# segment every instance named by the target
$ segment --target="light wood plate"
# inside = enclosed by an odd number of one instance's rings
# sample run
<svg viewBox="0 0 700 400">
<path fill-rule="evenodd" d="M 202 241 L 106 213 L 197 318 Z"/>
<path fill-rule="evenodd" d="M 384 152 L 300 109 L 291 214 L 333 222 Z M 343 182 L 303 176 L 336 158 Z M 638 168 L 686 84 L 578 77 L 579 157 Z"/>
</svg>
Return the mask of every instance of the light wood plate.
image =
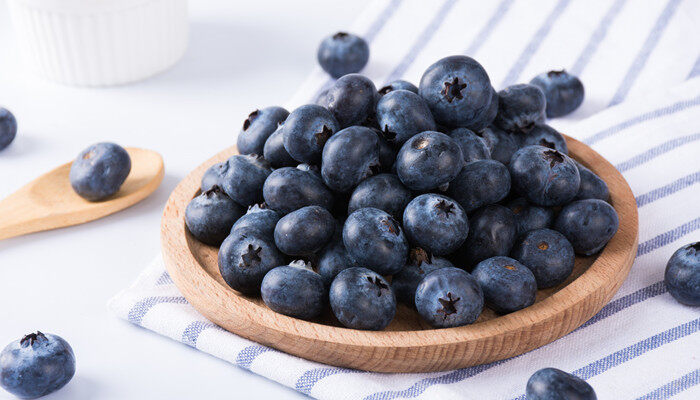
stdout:
<svg viewBox="0 0 700 400">
<path fill-rule="evenodd" d="M 632 192 L 622 176 L 612 165 L 583 143 L 567 137 L 570 154 L 605 180 L 609 186 L 612 204 L 619 215 L 620 225 L 617 233 L 598 256 L 578 257 L 573 274 L 566 282 L 555 288 L 538 291 L 537 302 L 530 307 L 501 317 L 486 308 L 476 324 L 456 328 L 432 329 L 410 308 L 400 304 L 395 319 L 386 330 L 377 332 L 353 330 L 341 327 L 329 311 L 315 322 L 309 322 L 278 314 L 266 307 L 260 298 L 244 296 L 227 286 L 219 273 L 217 262 L 217 249 L 197 242 L 186 230 L 184 216 L 186 205 L 198 192 L 201 178 L 208 166 L 226 159 L 237 152 L 235 147 L 225 150 L 198 167 L 179 184 L 168 200 L 162 220 L 161 233 L 163 255 L 167 269 L 175 283 L 187 300 L 208 319 L 227 330 L 246 338 L 297 356 L 327 364 L 364 370 L 387 372 L 422 372 L 455 369 L 509 358 L 545 345 L 567 334 L 595 315 L 613 296 L 627 276 L 637 251 L 638 221 L 636 203 Z"/>
</svg>

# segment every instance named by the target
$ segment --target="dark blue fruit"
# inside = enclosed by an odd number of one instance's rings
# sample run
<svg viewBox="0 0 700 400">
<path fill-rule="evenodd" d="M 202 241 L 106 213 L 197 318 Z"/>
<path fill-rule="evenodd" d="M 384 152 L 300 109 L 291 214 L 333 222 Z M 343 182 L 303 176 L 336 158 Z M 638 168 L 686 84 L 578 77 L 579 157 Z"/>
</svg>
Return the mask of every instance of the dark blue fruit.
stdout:
<svg viewBox="0 0 700 400">
<path fill-rule="evenodd" d="M 597 175 L 589 169 L 576 161 L 580 176 L 580 183 L 579 190 L 574 200 L 593 199 L 598 199 L 606 201 L 609 199 L 609 190 L 607 184 Z"/>
<path fill-rule="evenodd" d="M 402 219 L 404 209 L 411 200 L 413 196 L 412 192 L 404 186 L 396 175 L 390 174 L 380 174 L 366 179 L 359 184 L 352 193 L 349 200 L 347 213 L 350 214 L 361 208 L 370 207 L 376 208 L 384 211 L 388 213 L 398 220 Z"/>
<path fill-rule="evenodd" d="M 467 164 L 460 172 L 450 185 L 448 189 L 447 194 L 458 202 L 464 209 L 468 213 L 486 205 L 497 203 L 506 197 L 510 191 L 511 183 L 510 175 L 507 167 L 498 161 L 492 160 L 478 160 Z"/>
<path fill-rule="evenodd" d="M 360 126 L 353 126 L 342 130 L 329 139 L 323 151 L 321 174 L 326 185 L 335 191 L 344 192 L 349 192 L 363 180 L 376 172 L 380 169 L 379 160 L 379 139 L 372 129 Z"/>
<path fill-rule="evenodd" d="M 403 183 L 410 189 L 424 191 L 435 189 L 448 183 L 456 177 L 464 164 L 460 148 L 456 141 L 442 133 L 434 131 L 426 131 L 411 137 L 401 148 L 397 156 L 396 165 L 397 174 Z"/>
<path fill-rule="evenodd" d="M 421 248 L 415 248 L 410 251 L 408 263 L 401 271 L 393 276 L 391 284 L 398 301 L 403 303 L 411 307 L 415 307 L 415 291 L 422 279 L 429 273 L 437 269 L 447 267 L 455 267 L 452 263 L 446 259 L 433 256 Z"/>
<path fill-rule="evenodd" d="M 310 266 L 301 261 L 295 261 L 289 265 L 276 267 L 266 274 L 261 285 L 261 296 L 266 305 L 275 312 L 294 317 L 308 320 L 319 316 L 324 308 L 326 296 L 326 290 L 321 276 L 312 270 Z"/>
<path fill-rule="evenodd" d="M 290 156 L 299 162 L 316 165 L 320 163 L 322 151 L 327 140 L 340 129 L 340 125 L 331 112 L 324 107 L 317 105 L 310 104 L 299 107 L 292 112 L 284 123 L 284 146 Z"/>
<path fill-rule="evenodd" d="M 403 80 L 396 80 L 382 87 L 378 91 L 379 96 L 383 96 L 393 91 L 400 90 L 405 90 L 410 91 L 417 94 L 419 89 L 413 84 L 407 81 Z"/>
<path fill-rule="evenodd" d="M 524 198 L 518 198 L 508 202 L 507 206 L 514 214 L 517 230 L 517 237 L 529 231 L 537 229 L 549 228 L 554 220 L 554 212 L 551 208 L 538 206 L 531 204 Z"/>
<path fill-rule="evenodd" d="M 422 248 L 435 255 L 444 255 L 451 254 L 463 244 L 468 234 L 469 228 L 466 211 L 453 199 L 442 195 L 429 193 L 421 195 L 413 199 L 406 207 L 403 214 L 403 226 L 407 237 L 412 244 Z"/>
<path fill-rule="evenodd" d="M 574 268 L 575 256 L 573 246 L 561 233 L 550 229 L 538 229 L 527 232 L 520 237 L 511 253 L 512 257 L 530 269 L 535 277 L 538 289 L 553 287 L 565 281 L 571 274 Z"/>
<path fill-rule="evenodd" d="M 57 335 L 47 334 L 37 332 L 26 335 L 22 339 L 14 341 L 7 345 L 0 354 L 0 386 L 9 392 L 18 397 L 27 399 L 41 397 L 57 391 L 67 384 L 75 374 L 76 362 L 72 348 L 66 341 Z"/>
<path fill-rule="evenodd" d="M 592 387 L 586 382 L 578 377 L 555 368 L 545 368 L 537 371 L 530 377 L 527 383 L 526 392 L 527 400 L 596 400 L 597 397 Z"/>
<path fill-rule="evenodd" d="M 582 104 L 584 97 L 584 88 L 582 82 L 575 76 L 571 75 L 564 70 L 558 71 L 550 71 L 546 73 L 542 73 L 531 80 L 530 84 L 537 86 L 543 91 L 546 99 L 546 114 L 548 118 L 554 118 L 566 115 L 574 111 Z"/>
<path fill-rule="evenodd" d="M 522 146 L 535 145 L 543 146 L 552 149 L 554 149 L 564 154 L 568 154 L 568 149 L 565 138 L 558 131 L 546 124 L 538 124 L 526 135 L 525 135 L 522 141 Z"/>
<path fill-rule="evenodd" d="M 483 138 L 487 146 L 490 150 L 492 159 L 500 162 L 505 165 L 509 164 L 513 154 L 521 147 L 523 135 L 519 134 L 506 132 L 495 126 L 490 126 L 477 133 L 481 137 Z"/>
<path fill-rule="evenodd" d="M 578 192 L 580 184 L 580 178 L 579 171 L 574 161 L 566 155 L 558 151 L 541 146 L 527 146 L 519 150 L 513 155 L 509 167 L 513 187 L 517 193 L 526 198 L 532 203 L 543 206 L 554 206 L 563 205 L 573 200 Z"/>
<path fill-rule="evenodd" d="M 364 76 L 359 74 L 349 74 L 341 77 L 330 87 L 323 97 L 319 99 L 318 104 L 327 108 L 334 116 L 340 125 L 340 129 L 354 125 L 358 125 L 365 121 L 374 111 L 376 100 L 376 88 L 371 80 Z"/>
<path fill-rule="evenodd" d="M 98 201 L 103 200 L 117 193 L 129 174 L 131 167 L 131 161 L 129 155 L 123 147 L 113 143 L 97 143 L 82 151 L 72 164 L 69 175 L 71 186 L 77 194 L 89 201 Z"/>
<path fill-rule="evenodd" d="M 322 68 L 334 78 L 338 78 L 346 74 L 358 72 L 367 64 L 369 57 L 369 47 L 366 41 L 362 38 L 353 34 L 343 32 L 339 32 L 324 39 L 320 45 L 317 54 L 317 59 Z"/>
<path fill-rule="evenodd" d="M 312 254 L 322 249 L 331 240 L 335 227 L 335 221 L 329 211 L 322 207 L 313 205 L 304 207 L 294 211 L 281 218 L 277 224 L 274 233 L 275 243 L 279 250 L 286 254 L 294 256 L 303 256 Z"/>
<path fill-rule="evenodd" d="M 277 168 L 296 165 L 298 162 L 290 156 L 284 146 L 284 125 L 282 125 L 270 135 L 265 143 L 263 150 L 263 156 L 270 163 L 272 167 Z"/>
<path fill-rule="evenodd" d="M 516 311 L 534 304 L 536 296 L 537 284 L 533 273 L 526 267 L 516 260 L 508 257 L 497 256 L 482 261 L 473 269 L 472 274 L 482 289 L 487 306 L 500 314 L 504 314 Z"/>
<path fill-rule="evenodd" d="M 379 140 L 379 158 L 381 170 L 384 172 L 388 172 L 392 171 L 396 158 L 399 149 L 394 148 L 382 135 L 378 129 L 373 129 L 377 135 Z"/>
<path fill-rule="evenodd" d="M 193 198 L 187 206 L 185 212 L 185 220 L 187 228 L 197 240 L 206 244 L 218 247 L 229 234 L 234 223 L 245 213 L 245 209 L 236 203 L 225 194 L 217 185 Z"/>
<path fill-rule="evenodd" d="M 13 114 L 8 110 L 4 108 L 0 107 L 0 150 L 2 150 L 8 146 L 15 139 L 17 131 L 17 123 L 15 118 Z"/>
<path fill-rule="evenodd" d="M 272 171 L 268 162 L 258 155 L 234 155 L 226 161 L 228 165 L 221 181 L 221 186 L 225 193 L 240 205 L 247 206 L 263 202 L 262 190 L 265 180 Z"/>
<path fill-rule="evenodd" d="M 677 250 L 668 261 L 665 272 L 665 283 L 668 290 L 673 297 L 680 303 L 692 306 L 700 306 L 700 242 L 696 242 L 684 246 Z"/>
<path fill-rule="evenodd" d="M 316 205 L 331 210 L 333 205 L 333 194 L 313 172 L 305 171 L 292 167 L 284 167 L 273 171 L 267 178 L 263 187 L 263 196 L 267 205 L 271 208 L 283 215 L 303 207 L 311 205 Z"/>
<path fill-rule="evenodd" d="M 232 288 L 244 294 L 255 294 L 259 292 L 261 283 L 267 272 L 276 267 L 286 264 L 285 258 L 275 246 L 273 239 L 254 232 L 241 235 L 231 234 L 226 238 L 219 249 L 218 258 L 219 271 L 227 284 Z"/>
<path fill-rule="evenodd" d="M 355 267 L 344 270 L 337 275 L 330 286 L 329 299 L 332 310 L 337 319 L 346 327 L 353 329 L 370 330 L 383 330 L 393 319 L 396 312 L 396 299 L 393 291 L 386 280 L 378 274 L 366 268 Z"/>
<path fill-rule="evenodd" d="M 237 139 L 237 145 L 238 149 L 241 154 L 255 154 L 262 155 L 265 143 L 269 137 L 288 116 L 289 112 L 285 109 L 281 107 L 273 106 L 251 112 L 245 121 Z"/>
<path fill-rule="evenodd" d="M 409 250 L 408 242 L 398 222 L 390 214 L 375 208 L 361 208 L 348 216 L 343 228 L 343 242 L 350 256 L 361 265 L 383 275 L 391 275 L 400 271 L 405 265 Z"/>
<path fill-rule="evenodd" d="M 496 256 L 505 256 L 509 254 L 516 239 L 516 228 L 514 215 L 508 208 L 498 205 L 490 205 L 476 211 L 470 218 L 470 230 L 466 241 L 457 254 L 455 264 L 459 267 L 469 269 L 485 259 Z"/>
<path fill-rule="evenodd" d="M 384 138 L 392 144 L 399 146 L 416 134 L 426 131 L 433 131 L 437 128 L 430 110 L 425 102 L 418 94 L 405 90 L 395 90 L 383 96 L 377 104 L 376 113 L 379 128 Z"/>
<path fill-rule="evenodd" d="M 229 165 L 226 161 L 219 163 L 217 163 L 208 168 L 202 178 L 200 188 L 202 192 L 207 191 L 214 186 L 222 187 L 222 182 L 226 173 L 228 169 Z"/>
<path fill-rule="evenodd" d="M 491 159 L 490 151 L 487 146 L 486 141 L 467 128 L 458 128 L 451 131 L 448 135 L 457 142 L 462 152 L 463 159 L 467 163 L 478 160 Z"/>
<path fill-rule="evenodd" d="M 488 107 L 484 109 L 468 124 L 467 128 L 474 131 L 478 131 L 483 129 L 492 124 L 496 117 L 498 112 L 499 101 L 498 94 L 495 89 L 491 88 L 492 94 L 490 103 Z"/>
<path fill-rule="evenodd" d="M 587 199 L 572 202 L 563 208 L 555 220 L 554 228 L 565 236 L 573 246 L 576 253 L 583 255 L 592 255 L 601 250 L 614 235 L 617 231 L 619 223 L 618 216 L 614 208 L 604 201 L 596 199 Z"/>
<path fill-rule="evenodd" d="M 537 123 L 545 122 L 545 110 L 546 102 L 544 94 L 540 88 L 536 86 L 525 84 L 517 84 L 508 87 L 498 93 L 499 97 L 499 108 L 498 113 L 495 119 L 495 124 L 501 128 L 509 132 L 515 132 L 526 133 L 532 130 Z"/>
<path fill-rule="evenodd" d="M 342 226 L 341 228 L 338 237 L 334 237 L 330 243 L 321 251 L 318 260 L 318 273 L 322 278 L 326 286 L 329 287 L 333 279 L 343 270 L 354 267 L 359 267 L 359 264 L 350 256 L 345 247 L 342 240 Z"/>
<path fill-rule="evenodd" d="M 281 216 L 276 211 L 268 209 L 264 203 L 260 205 L 255 205 L 249 208 L 246 214 L 242 216 L 236 221 L 231 229 L 230 235 L 235 236 L 250 235 L 258 237 L 265 238 L 270 242 L 274 242 L 274 230 Z"/>
<path fill-rule="evenodd" d="M 474 323 L 482 312 L 484 304 L 484 299 L 482 291 L 473 276 L 461 269 L 452 267 L 446 267 L 432 271 L 425 276 L 416 289 L 415 294 L 415 304 L 419 314 L 427 323 L 436 328 L 444 328 L 461 326 Z"/>
</svg>

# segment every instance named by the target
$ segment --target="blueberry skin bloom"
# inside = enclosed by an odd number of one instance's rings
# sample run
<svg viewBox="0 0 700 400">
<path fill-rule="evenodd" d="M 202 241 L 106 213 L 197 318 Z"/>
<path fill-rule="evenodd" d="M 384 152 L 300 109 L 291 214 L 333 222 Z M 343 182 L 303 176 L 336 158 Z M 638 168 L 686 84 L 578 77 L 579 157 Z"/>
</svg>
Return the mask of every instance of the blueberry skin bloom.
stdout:
<svg viewBox="0 0 700 400">
<path fill-rule="evenodd" d="M 379 169 L 379 139 L 372 129 L 360 126 L 353 126 L 342 130 L 329 139 L 323 151 L 321 174 L 326 185 L 335 191 L 344 192 L 349 192 L 363 180 Z"/>
<path fill-rule="evenodd" d="M 260 234 L 256 235 L 252 233 L 247 235 L 229 235 L 224 241 L 219 249 L 218 258 L 219 271 L 226 283 L 233 289 L 245 294 L 259 294 L 261 283 L 267 272 L 276 267 L 286 264 L 284 257 L 275 246 L 273 239 Z"/>
<path fill-rule="evenodd" d="M 131 167 L 131 160 L 125 149 L 115 143 L 97 143 L 87 148 L 80 153 L 71 166 L 69 177 L 71 185 L 75 192 L 86 200 L 93 201 L 103 200 L 117 193 L 129 174 Z"/>
<path fill-rule="evenodd" d="M 593 389 L 588 383 L 576 376 L 554 368 L 545 368 L 537 371 L 529 378 L 526 388 L 526 395 L 528 400 L 596 400 L 597 397 Z"/>
<path fill-rule="evenodd" d="M 522 139 L 522 146 L 537 145 L 547 147 L 568 155 L 568 147 L 565 138 L 558 131 L 546 124 L 538 124 Z"/>
<path fill-rule="evenodd" d="M 284 146 L 284 125 L 282 125 L 270 135 L 264 145 L 263 150 L 263 155 L 266 160 L 268 160 L 272 167 L 279 168 L 289 166 L 295 166 L 298 162 L 290 156 Z"/>
<path fill-rule="evenodd" d="M 518 198 L 508 202 L 507 207 L 514 213 L 517 231 L 517 237 L 532 230 L 538 229 L 549 228 L 554 220 L 554 212 L 551 208 L 538 206 L 531 204 L 524 198 Z"/>
<path fill-rule="evenodd" d="M 346 74 L 358 72 L 367 64 L 369 57 L 369 47 L 366 41 L 362 38 L 353 34 L 343 32 L 339 32 L 324 39 L 319 46 L 317 53 L 317 60 L 323 69 L 334 78 L 338 78 Z"/>
<path fill-rule="evenodd" d="M 484 299 L 482 291 L 473 276 L 461 269 L 452 267 L 446 267 L 432 271 L 425 276 L 416 289 L 415 294 L 415 304 L 419 314 L 427 323 L 436 328 L 444 328 L 461 326 L 474 323 L 482 312 L 484 304 Z"/>
<path fill-rule="evenodd" d="M 491 159 L 490 151 L 484 139 L 483 139 L 467 128 L 458 128 L 451 131 L 448 135 L 458 143 L 464 160 L 467 163 L 478 160 Z"/>
<path fill-rule="evenodd" d="M 206 170 L 201 180 L 200 188 L 202 192 L 207 191 L 211 189 L 215 186 L 222 187 L 222 182 L 226 173 L 228 169 L 229 165 L 226 161 L 214 164 Z"/>
<path fill-rule="evenodd" d="M 533 129 L 536 123 L 544 122 L 545 118 L 545 110 L 546 102 L 544 94 L 540 88 L 536 86 L 525 84 L 517 84 L 508 87 L 498 93 L 499 99 L 499 108 L 498 113 L 495 119 L 495 124 L 509 132 L 515 132 L 526 133 Z"/>
<path fill-rule="evenodd" d="M 442 59 L 433 64 L 424 72 L 419 85 L 419 94 L 424 98 L 431 110 L 437 123 L 451 127 L 464 127 L 471 128 L 474 122 L 478 122 L 480 115 L 490 106 L 493 92 L 488 75 L 482 66 L 472 58 L 465 56 L 450 56 Z"/>
<path fill-rule="evenodd" d="M 21 339 L 9 343 L 0 354 L 0 386 L 17 397 L 24 398 L 35 398 L 45 396 L 58 390 L 67 384 L 75 374 L 75 357 L 71 346 L 59 336 L 37 332 L 25 336 Z"/>
<path fill-rule="evenodd" d="M 329 292 L 329 299 L 332 310 L 337 319 L 347 328 L 366 330 L 383 330 L 393 319 L 396 312 L 396 299 L 393 291 L 386 280 L 378 274 L 366 268 L 355 267 L 344 270 L 338 274 L 331 284 Z"/>
<path fill-rule="evenodd" d="M 349 74 L 343 76 L 337 80 L 319 100 L 318 104 L 327 108 L 334 116 L 342 128 L 354 125 L 358 125 L 367 119 L 370 114 L 374 112 L 375 104 L 376 88 L 371 80 L 364 76 L 359 74 Z"/>
<path fill-rule="evenodd" d="M 455 262 L 456 265 L 467 269 L 488 258 L 496 256 L 505 256 L 509 254 L 516 239 L 516 227 L 513 213 L 508 208 L 498 205 L 490 205 L 476 211 L 470 218 L 470 230 L 466 241 L 456 255 L 456 257 L 459 263 Z"/>
<path fill-rule="evenodd" d="M 678 302 L 691 306 L 700 306 L 700 242 L 696 242 L 682 247 L 674 253 L 667 264 L 664 277 L 666 286 L 670 293 Z"/>
<path fill-rule="evenodd" d="M 450 137 L 442 133 L 434 131 L 425 131 L 410 138 L 401 148 L 397 156 L 396 165 L 397 174 L 406 187 L 414 190 L 425 191 L 437 188 L 452 181 L 462 169 L 464 162 L 459 145 Z"/>
<path fill-rule="evenodd" d="M 577 162 L 576 163 L 580 176 L 580 183 L 579 190 L 574 200 L 593 199 L 598 199 L 606 201 L 608 200 L 610 195 L 608 187 L 605 181 L 604 181 L 597 175 L 589 169 Z"/>
<path fill-rule="evenodd" d="M 418 94 L 405 90 L 395 90 L 383 96 L 377 104 L 376 113 L 378 124 L 384 138 L 391 143 L 400 146 L 415 134 L 426 131 L 432 131 L 436 130 L 436 125 L 430 110 L 424 100 Z"/>
<path fill-rule="evenodd" d="M 505 314 L 519 310 L 534 304 L 536 296 L 537 285 L 535 277 L 529 269 L 513 258 L 497 256 L 487 259 L 479 263 L 471 273 L 479 284 L 483 292 L 486 303 L 491 309 L 500 314 Z"/>
<path fill-rule="evenodd" d="M 505 165 L 509 165 L 513 154 L 522 146 L 522 135 L 510 133 L 506 132 L 495 126 L 490 126 L 477 133 L 482 137 L 489 148 L 491 153 L 491 159 L 501 162 Z"/>
<path fill-rule="evenodd" d="M 305 171 L 291 167 L 283 167 L 272 172 L 267 178 L 263 187 L 263 196 L 267 205 L 271 208 L 283 215 L 306 206 L 315 205 L 331 210 L 333 206 L 333 194 L 313 172 Z"/>
<path fill-rule="evenodd" d="M 567 204 L 577 195 L 580 184 L 580 178 L 579 171 L 574 161 L 566 155 L 557 151 L 541 146 L 527 146 L 517 151 L 513 156 L 509 165 L 512 184 L 517 193 L 528 199 L 532 203 L 543 206 L 555 206 Z"/>
<path fill-rule="evenodd" d="M 265 276 L 261 285 L 261 296 L 266 305 L 275 312 L 297 318 L 308 320 L 319 316 L 322 312 L 325 304 L 326 292 L 322 278 L 301 260 L 286 266 L 279 266 L 269 271 Z"/>
<path fill-rule="evenodd" d="M 409 250 L 408 242 L 398 222 L 390 214 L 375 208 L 362 208 L 349 215 L 343 227 L 343 242 L 350 256 L 361 265 L 383 275 L 391 275 L 400 271 L 405 265 Z"/>
<path fill-rule="evenodd" d="M 574 111 L 582 104 L 584 97 L 584 88 L 582 83 L 578 77 L 571 75 L 564 70 L 558 71 L 550 71 L 546 73 L 542 73 L 531 80 L 530 84 L 537 86 L 543 91 L 546 99 L 546 114 L 548 118 L 554 118 L 566 115 Z"/>
<path fill-rule="evenodd" d="M 396 175 L 390 174 L 380 174 L 368 178 L 361 182 L 351 194 L 348 204 L 348 215 L 359 209 L 367 207 L 373 207 L 384 211 L 388 213 L 398 220 L 402 219 L 404 210 L 407 204 L 412 200 L 413 196 L 412 192 L 404 186 Z"/>
<path fill-rule="evenodd" d="M 506 197 L 510 191 L 511 183 L 510 175 L 507 167 L 498 161 L 492 160 L 479 160 L 467 164 L 460 172 L 450 185 L 447 192 L 449 196 L 455 199 L 464 209 L 468 213 L 486 205 L 497 203 Z"/>
<path fill-rule="evenodd" d="M 455 266 L 445 258 L 435 257 L 431 255 L 423 249 L 419 248 L 415 248 L 410 250 L 409 260 L 406 266 L 398 273 L 393 276 L 391 284 L 398 301 L 404 303 L 412 308 L 415 307 L 415 293 L 416 289 L 422 280 L 429 272 L 442 268 Z"/>
<path fill-rule="evenodd" d="M 221 186 L 225 193 L 232 199 L 241 205 L 247 206 L 263 202 L 262 190 L 264 183 L 268 176 L 272 171 L 268 162 L 258 155 L 235 155 L 227 160 L 227 168 L 221 181 Z"/>
<path fill-rule="evenodd" d="M 275 228 L 274 234 L 275 242 L 280 251 L 286 254 L 294 256 L 303 256 L 312 254 L 322 249 L 331 240 L 335 227 L 335 221 L 329 211 L 319 206 L 306 206 L 290 213 L 280 219 Z"/>
<path fill-rule="evenodd" d="M 407 81 L 403 80 L 396 80 L 378 89 L 378 93 L 381 97 L 393 91 L 400 90 L 406 90 L 418 94 L 419 90 L 415 85 Z"/>
<path fill-rule="evenodd" d="M 238 149 L 241 154 L 255 154 L 262 155 L 265 143 L 270 136 L 285 120 L 289 114 L 287 110 L 281 107 L 273 106 L 251 112 L 243 124 L 242 129 L 239 133 L 237 140 L 237 145 Z"/>
<path fill-rule="evenodd" d="M 576 253 L 587 256 L 594 254 L 601 250 L 614 235 L 617 231 L 619 223 L 618 216 L 615 210 L 610 204 L 598 199 L 587 199 L 572 202 L 563 208 L 555 220 L 554 228 L 565 236 L 573 246 Z"/>
<path fill-rule="evenodd" d="M 570 242 L 559 232 L 549 229 L 538 229 L 526 233 L 520 238 L 510 255 L 531 270 L 536 280 L 538 289 L 553 287 L 565 281 L 572 273 L 575 261 L 574 249 Z"/>
<path fill-rule="evenodd" d="M 207 191 L 203 192 L 191 200 L 187 206 L 185 212 L 185 220 L 187 228 L 197 240 L 206 244 L 213 246 L 219 246 L 229 234 L 235 222 L 245 213 L 245 209 L 229 198 L 217 185 Z"/>
<path fill-rule="evenodd" d="M 468 234 L 469 227 L 466 213 L 458 203 L 452 199 L 442 195 L 429 193 L 418 196 L 407 205 L 403 215 L 403 225 L 406 235 L 411 243 L 436 255 L 446 255 L 454 252 L 463 244 Z"/>
<path fill-rule="evenodd" d="M 12 113 L 8 110 L 4 108 L 0 107 L 0 150 L 2 150 L 8 146 L 15 139 L 17 131 L 17 124 L 16 119 Z"/>
<path fill-rule="evenodd" d="M 250 207 L 246 214 L 242 216 L 234 223 L 230 233 L 231 236 L 239 237 L 243 235 L 251 235 L 267 239 L 270 243 L 274 241 L 274 230 L 281 216 L 275 211 L 256 205 Z"/>
<path fill-rule="evenodd" d="M 324 107 L 318 105 L 311 104 L 301 106 L 293 111 L 286 120 L 284 125 L 284 146 L 290 156 L 300 162 L 315 165 L 319 164 L 321 160 L 321 156 L 324 146 L 329 138 L 340 129 L 339 124 L 331 112 Z"/>
</svg>

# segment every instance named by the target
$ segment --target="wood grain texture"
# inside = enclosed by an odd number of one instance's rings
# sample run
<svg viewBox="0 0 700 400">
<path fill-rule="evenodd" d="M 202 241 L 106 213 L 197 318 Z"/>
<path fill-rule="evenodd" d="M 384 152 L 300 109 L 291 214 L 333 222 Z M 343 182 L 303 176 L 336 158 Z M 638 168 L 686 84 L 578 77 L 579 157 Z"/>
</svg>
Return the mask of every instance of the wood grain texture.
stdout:
<svg viewBox="0 0 700 400">
<path fill-rule="evenodd" d="M 114 213 L 141 201 L 155 191 L 162 181 L 164 173 L 163 158 L 157 153 L 149 150 L 134 148 L 127 148 L 132 164 L 132 168 L 126 180 L 117 194 L 107 200 L 98 202 L 90 202 L 77 195 L 70 185 L 69 174 L 72 163 L 64 164 L 34 180 L 0 202 L 0 240 L 30 233 L 85 223 Z"/>
<path fill-rule="evenodd" d="M 416 312 L 400 304 L 396 318 L 385 331 L 375 332 L 352 330 L 340 326 L 330 312 L 313 322 L 303 321 L 275 313 L 266 307 L 259 298 L 243 296 L 226 285 L 219 273 L 217 263 L 217 249 L 197 242 L 185 229 L 184 211 L 187 204 L 198 191 L 201 177 L 210 165 L 224 160 L 236 153 L 235 146 L 223 151 L 193 171 L 175 189 L 165 207 L 161 229 L 162 250 L 167 270 L 186 299 L 203 315 L 221 327 L 246 338 L 297 356 L 332 365 L 381 372 L 423 372 L 455 369 L 509 358 L 545 345 L 567 334 L 595 315 L 613 296 L 627 276 L 636 254 L 638 238 L 638 220 L 635 199 L 623 177 L 612 165 L 583 143 L 567 137 L 570 154 L 605 180 L 609 186 L 612 204 L 619 215 L 620 223 L 618 231 L 599 256 L 577 258 L 574 272 L 568 281 L 554 288 L 539 291 L 536 303 L 528 308 L 500 317 L 487 308 L 475 324 L 456 328 L 432 329 L 421 320 Z"/>
</svg>

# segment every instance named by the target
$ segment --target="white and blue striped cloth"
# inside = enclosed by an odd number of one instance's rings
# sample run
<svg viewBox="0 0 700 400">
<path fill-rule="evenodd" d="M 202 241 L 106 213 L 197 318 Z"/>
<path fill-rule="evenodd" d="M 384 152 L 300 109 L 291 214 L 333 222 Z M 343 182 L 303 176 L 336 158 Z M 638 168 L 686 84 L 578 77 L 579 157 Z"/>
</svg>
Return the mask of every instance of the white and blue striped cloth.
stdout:
<svg viewBox="0 0 700 400">
<path fill-rule="evenodd" d="M 332 367 L 294 357 L 233 335 L 207 321 L 187 303 L 166 273 L 160 257 L 144 271 L 137 281 L 110 301 L 111 310 L 124 319 L 194 347 L 314 397 L 325 399 L 394 399 L 399 398 L 524 399 L 524 385 L 531 373 L 548 365 L 570 371 L 592 383 L 600 399 L 700 399 L 700 309 L 677 304 L 664 288 L 663 273 L 667 259 L 680 246 L 700 238 L 700 76 L 700 34 L 700 4 L 697 0 L 525 1 L 416 1 L 387 0 L 373 2 L 349 30 L 363 35 L 371 45 L 371 61 L 364 72 L 379 85 L 401 77 L 417 83 L 424 68 L 442 56 L 462 53 L 474 57 L 485 66 L 496 89 L 518 82 L 525 82 L 538 73 L 561 67 L 579 75 L 586 88 L 586 98 L 581 108 L 567 118 L 550 121 L 558 129 L 589 144 L 619 168 L 633 189 L 639 209 L 640 230 L 638 255 L 628 278 L 612 301 L 587 323 L 562 339 L 513 359 L 453 371 L 419 374 L 378 374 Z M 288 107 L 306 103 L 331 82 L 321 70 L 314 70 Z"/>
</svg>

